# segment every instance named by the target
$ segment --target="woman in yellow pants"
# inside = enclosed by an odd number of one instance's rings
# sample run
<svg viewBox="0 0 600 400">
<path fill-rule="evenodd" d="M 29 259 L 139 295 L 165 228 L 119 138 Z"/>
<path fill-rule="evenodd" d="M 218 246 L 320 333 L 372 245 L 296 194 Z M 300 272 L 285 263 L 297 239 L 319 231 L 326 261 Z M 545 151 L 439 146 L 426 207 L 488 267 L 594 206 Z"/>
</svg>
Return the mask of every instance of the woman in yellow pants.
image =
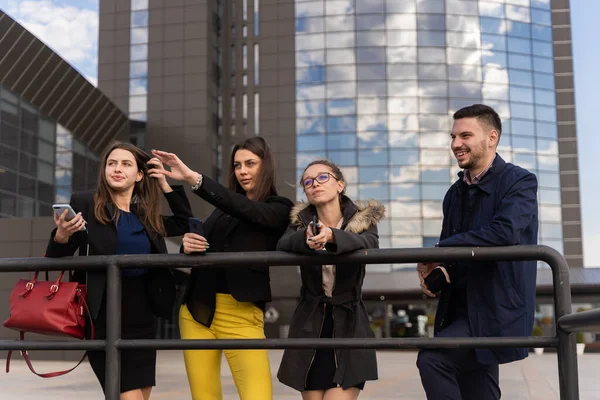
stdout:
<svg viewBox="0 0 600 400">
<path fill-rule="evenodd" d="M 213 252 L 273 251 L 288 224 L 292 203 L 289 199 L 277 195 L 275 187 L 275 167 L 268 144 L 261 137 L 253 137 L 238 144 L 233 148 L 230 164 L 229 189 L 207 177 L 188 168 L 175 154 L 155 151 L 155 155 L 172 169 L 163 173 L 171 178 L 190 182 L 194 193 L 217 208 L 203 224 L 203 234 L 187 233 L 182 240 L 185 254 L 198 254 L 206 251 Z M 223 267 L 193 269 L 184 297 L 180 315 L 180 328 L 182 339 L 203 339 L 264 338 L 263 314 L 266 302 L 271 301 L 269 267 Z M 272 400 L 271 375 L 267 350 L 224 350 L 241 400 Z M 222 400 L 222 393 L 220 375 L 222 350 L 185 350 L 184 357 L 193 400 Z"/>
</svg>

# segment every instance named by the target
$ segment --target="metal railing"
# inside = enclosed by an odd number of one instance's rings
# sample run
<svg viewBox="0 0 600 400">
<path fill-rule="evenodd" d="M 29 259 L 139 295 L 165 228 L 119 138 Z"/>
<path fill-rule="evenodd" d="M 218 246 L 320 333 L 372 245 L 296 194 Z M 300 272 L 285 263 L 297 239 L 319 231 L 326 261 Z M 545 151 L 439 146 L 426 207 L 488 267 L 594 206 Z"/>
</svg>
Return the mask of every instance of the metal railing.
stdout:
<svg viewBox="0 0 600 400">
<path fill-rule="evenodd" d="M 119 400 L 121 370 L 120 351 L 130 349 L 275 349 L 302 348 L 363 348 L 381 349 L 539 347 L 552 347 L 557 349 L 560 396 L 562 400 L 579 400 L 577 363 L 574 332 L 591 330 L 600 328 L 600 310 L 595 310 L 571 315 L 571 298 L 568 266 L 564 258 L 555 250 L 546 246 L 510 246 L 512 247 L 384 249 L 363 250 L 337 256 L 329 254 L 303 255 L 281 252 L 245 252 L 208 254 L 204 256 L 166 255 L 96 256 L 89 257 L 0 259 L 0 272 L 14 272 L 44 270 L 107 270 L 107 331 L 105 340 L 67 341 L 28 341 L 0 340 L 0 350 L 106 350 L 106 399 Z M 553 280 L 556 334 L 552 337 L 502 337 L 460 338 L 410 338 L 360 339 L 341 338 L 335 339 L 271 339 L 179 340 L 175 339 L 151 340 L 121 340 L 121 269 L 134 268 L 164 268 L 181 267 L 292 266 L 315 263 L 315 257 L 319 258 L 318 264 L 362 263 L 367 264 L 431 262 L 442 261 L 518 261 L 533 260 L 546 262 L 553 270 Z"/>
</svg>

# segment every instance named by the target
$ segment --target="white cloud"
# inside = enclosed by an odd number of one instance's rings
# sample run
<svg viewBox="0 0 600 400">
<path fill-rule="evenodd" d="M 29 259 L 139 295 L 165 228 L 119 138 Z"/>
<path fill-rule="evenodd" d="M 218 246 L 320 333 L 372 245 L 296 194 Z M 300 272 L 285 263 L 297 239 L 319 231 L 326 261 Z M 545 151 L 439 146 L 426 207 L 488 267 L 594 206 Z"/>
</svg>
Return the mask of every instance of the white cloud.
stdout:
<svg viewBox="0 0 600 400">
<path fill-rule="evenodd" d="M 76 68 L 92 83 L 96 86 L 98 35 L 98 13 L 94 10 L 49 0 L 27 0 L 25 1 L 0 1 L 0 5 L 12 17 Z"/>
</svg>

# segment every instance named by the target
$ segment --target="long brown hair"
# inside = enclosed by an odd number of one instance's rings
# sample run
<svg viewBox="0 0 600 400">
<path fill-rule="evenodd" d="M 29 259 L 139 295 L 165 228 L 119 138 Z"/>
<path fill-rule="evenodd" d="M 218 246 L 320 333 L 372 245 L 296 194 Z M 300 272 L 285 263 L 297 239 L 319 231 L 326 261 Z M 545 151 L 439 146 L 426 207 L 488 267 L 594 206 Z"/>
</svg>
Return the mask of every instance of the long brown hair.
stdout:
<svg viewBox="0 0 600 400">
<path fill-rule="evenodd" d="M 164 236 L 165 232 L 162 217 L 160 213 L 160 208 L 162 193 L 157 180 L 146 175 L 148 168 L 147 162 L 152 158 L 141 149 L 129 143 L 116 142 L 107 148 L 102 157 L 102 164 L 99 172 L 98 185 L 94 199 L 94 212 L 95 218 L 103 224 L 111 223 L 113 220 L 117 221 L 120 215 L 120 211 L 117 207 L 114 215 L 110 217 L 105 206 L 109 203 L 114 203 L 113 195 L 114 191 L 107 182 L 105 171 L 108 157 L 114 150 L 119 149 L 125 150 L 131 153 L 134 157 L 138 168 L 144 175 L 141 181 L 135 183 L 132 201 L 134 198 L 137 204 L 136 213 L 141 222 L 148 231 L 152 231 Z"/>
<path fill-rule="evenodd" d="M 275 185 L 276 180 L 275 173 L 275 163 L 270 150 L 269 146 L 263 138 L 259 137 L 251 137 L 240 142 L 235 145 L 232 151 L 230 161 L 229 184 L 229 188 L 237 193 L 246 194 L 246 193 L 238 181 L 235 175 L 235 169 L 234 165 L 235 155 L 238 150 L 248 150 L 260 158 L 262 162 L 259 171 L 255 184 L 255 188 L 254 199 L 258 201 L 263 201 L 269 197 L 277 195 L 277 191 Z"/>
</svg>

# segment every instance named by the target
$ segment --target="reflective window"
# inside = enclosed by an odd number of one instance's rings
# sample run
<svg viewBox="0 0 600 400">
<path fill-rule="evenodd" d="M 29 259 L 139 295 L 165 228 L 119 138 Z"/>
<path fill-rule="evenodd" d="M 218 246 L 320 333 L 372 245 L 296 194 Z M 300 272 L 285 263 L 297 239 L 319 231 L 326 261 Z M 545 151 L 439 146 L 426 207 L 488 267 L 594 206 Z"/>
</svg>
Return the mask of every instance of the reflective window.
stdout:
<svg viewBox="0 0 600 400">
<path fill-rule="evenodd" d="M 417 64 L 387 64 L 387 75 L 389 79 L 417 79 Z"/>
<path fill-rule="evenodd" d="M 148 24 L 148 10 L 143 10 L 141 11 L 132 11 L 131 14 L 131 26 L 134 27 L 138 27 L 147 26 Z"/>
<path fill-rule="evenodd" d="M 378 147 L 383 149 L 387 144 L 387 132 L 382 132 L 373 131 L 369 132 L 359 132 L 357 135 L 359 142 L 359 148 L 366 148 L 366 149 Z"/>
<path fill-rule="evenodd" d="M 390 46 L 415 46 L 417 43 L 417 33 L 413 31 L 396 31 L 388 30 L 386 34 L 387 44 Z"/>
<path fill-rule="evenodd" d="M 330 115 L 349 115 L 356 114 L 356 103 L 354 99 L 342 99 L 338 100 L 332 100 L 328 101 L 327 106 L 327 113 Z"/>
<path fill-rule="evenodd" d="M 445 31 L 445 24 L 446 20 L 444 15 L 428 14 L 417 15 L 417 29 L 422 30 L 436 30 Z"/>
<path fill-rule="evenodd" d="M 548 58 L 534 57 L 533 60 L 534 66 L 534 70 L 539 72 L 543 72 L 553 74 L 554 70 L 554 65 L 553 60 Z"/>
<path fill-rule="evenodd" d="M 400 201 L 417 201 L 421 200 L 421 194 L 420 185 L 414 184 L 390 184 L 390 199 Z"/>
<path fill-rule="evenodd" d="M 357 148 L 357 139 L 356 134 L 353 133 L 347 134 L 327 134 L 327 149 L 353 149 Z"/>
<path fill-rule="evenodd" d="M 419 79 L 424 79 L 443 80 L 447 79 L 446 73 L 447 71 L 446 65 L 436 65 L 424 64 L 420 65 L 419 72 Z"/>
<path fill-rule="evenodd" d="M 381 32 L 375 31 L 368 32 L 364 31 L 359 31 L 361 32 L 357 32 L 357 46 L 361 47 L 372 46 L 385 46 L 386 42 L 386 38 Z"/>
<path fill-rule="evenodd" d="M 370 65 L 359 65 L 357 70 L 358 74 L 357 75 L 357 79 L 362 80 L 382 80 L 386 79 L 386 64 L 372 64 Z"/>
<path fill-rule="evenodd" d="M 354 31 L 354 18 L 350 15 L 340 15 L 338 16 L 329 16 L 325 18 L 325 30 L 328 32 L 350 32 Z"/>
<path fill-rule="evenodd" d="M 131 44 L 137 44 L 148 43 L 148 28 L 132 28 L 131 31 Z"/>
<path fill-rule="evenodd" d="M 388 178 L 388 167 L 359 167 L 359 183 L 373 183 L 386 182 L 387 184 Z"/>
<path fill-rule="evenodd" d="M 148 0 L 131 0 L 131 9 L 134 10 L 139 10 L 148 9 Z"/>
<path fill-rule="evenodd" d="M 509 80 L 512 85 L 533 86 L 533 77 L 531 72 L 515 70 L 509 70 L 508 72 L 509 76 Z"/>
<path fill-rule="evenodd" d="M 369 30 L 381 30 L 385 29 L 385 25 L 386 17 L 384 14 L 372 14 L 368 15 L 356 15 L 356 31 Z"/>
<path fill-rule="evenodd" d="M 446 26 L 447 30 L 452 31 L 479 32 L 480 28 L 479 18 L 474 16 L 454 15 L 446 15 Z"/>
<path fill-rule="evenodd" d="M 509 67 L 512 68 L 527 70 L 532 70 L 532 57 L 528 55 L 513 54 L 509 54 Z"/>
<path fill-rule="evenodd" d="M 508 46 L 508 50 L 512 52 L 526 54 L 531 54 L 532 50 L 531 49 L 531 42 L 530 40 L 512 37 L 508 37 L 507 40 Z"/>
<path fill-rule="evenodd" d="M 359 165 L 388 165 L 388 153 L 387 149 L 375 149 L 369 150 L 365 149 L 360 151 L 359 149 L 358 156 Z"/>
<path fill-rule="evenodd" d="M 510 20 L 519 21 L 527 23 L 531 23 L 530 8 L 528 7 L 522 7 L 506 4 L 506 17 Z"/>
<path fill-rule="evenodd" d="M 448 184 L 422 184 L 422 200 L 443 200 L 448 189 Z"/>
<path fill-rule="evenodd" d="M 480 25 L 482 33 L 502 34 L 506 34 L 506 22 L 503 20 L 494 18 L 484 17 L 480 17 Z"/>
<path fill-rule="evenodd" d="M 551 17 L 551 13 L 550 11 L 540 10 L 533 8 L 531 10 L 531 22 L 537 24 L 550 26 L 552 24 Z"/>
<path fill-rule="evenodd" d="M 524 87 L 510 86 L 510 99 L 513 101 L 530 103 L 534 103 L 533 89 Z"/>
<path fill-rule="evenodd" d="M 532 25 L 532 35 L 533 39 L 551 42 L 552 40 L 552 28 L 550 27 L 536 25 Z"/>
<path fill-rule="evenodd" d="M 554 75 L 538 73 L 534 73 L 534 78 L 535 86 L 538 88 L 547 89 L 551 89 L 553 90 L 555 86 L 554 83 Z"/>
<path fill-rule="evenodd" d="M 358 199 L 387 199 L 389 196 L 389 188 L 387 184 L 360 184 L 359 187 Z"/>
<path fill-rule="evenodd" d="M 389 30 L 416 30 L 416 15 L 412 14 L 390 14 L 389 9 L 386 14 L 386 28 Z"/>
<path fill-rule="evenodd" d="M 295 21 L 295 29 L 297 33 L 315 33 L 324 32 L 325 28 L 324 23 L 324 17 L 297 17 Z"/>
<path fill-rule="evenodd" d="M 532 41 L 533 47 L 533 54 L 539 56 L 548 57 L 552 57 L 553 53 L 553 49 L 552 44 L 551 42 Z"/>
<path fill-rule="evenodd" d="M 418 31 L 418 45 L 421 46 L 437 47 L 441 47 L 445 46 L 446 42 L 446 36 L 445 32 L 433 31 Z"/>
<path fill-rule="evenodd" d="M 385 10 L 389 13 L 393 12 L 404 13 L 416 13 L 416 7 L 415 0 L 404 0 L 400 2 L 396 0 L 386 0 L 386 5 Z"/>
<path fill-rule="evenodd" d="M 353 166 L 357 165 L 357 155 L 355 150 L 350 151 L 328 151 L 327 155 L 330 160 L 335 163 L 341 166 Z M 349 191 L 347 189 L 347 194 L 350 195 Z"/>
<path fill-rule="evenodd" d="M 417 0 L 417 13 L 444 13 L 444 0 Z"/>
<path fill-rule="evenodd" d="M 521 103 L 511 103 L 511 117 L 513 118 L 530 119 L 534 120 L 534 107 L 535 106 Z"/>
<path fill-rule="evenodd" d="M 478 6 L 476 2 L 468 1 L 456 0 L 451 1 L 446 1 L 446 10 L 447 14 L 470 15 L 478 15 Z"/>
<path fill-rule="evenodd" d="M 503 4 L 500 4 L 496 2 L 484 1 L 479 0 L 479 13 L 482 17 L 486 17 L 505 18 L 504 8 Z"/>
<path fill-rule="evenodd" d="M 419 150 L 411 150 L 391 148 L 390 151 L 390 164 L 395 165 L 414 165 L 419 163 Z"/>
<path fill-rule="evenodd" d="M 320 150 L 325 148 L 325 136 L 321 135 L 303 135 L 297 137 L 296 145 L 298 151 L 303 151 Z"/>
<path fill-rule="evenodd" d="M 318 0 L 316 1 L 311 1 L 303 2 L 297 1 L 293 4 L 295 4 L 295 13 L 296 17 L 319 16 L 323 15 L 324 9 L 324 4 L 323 0 Z"/>
</svg>

